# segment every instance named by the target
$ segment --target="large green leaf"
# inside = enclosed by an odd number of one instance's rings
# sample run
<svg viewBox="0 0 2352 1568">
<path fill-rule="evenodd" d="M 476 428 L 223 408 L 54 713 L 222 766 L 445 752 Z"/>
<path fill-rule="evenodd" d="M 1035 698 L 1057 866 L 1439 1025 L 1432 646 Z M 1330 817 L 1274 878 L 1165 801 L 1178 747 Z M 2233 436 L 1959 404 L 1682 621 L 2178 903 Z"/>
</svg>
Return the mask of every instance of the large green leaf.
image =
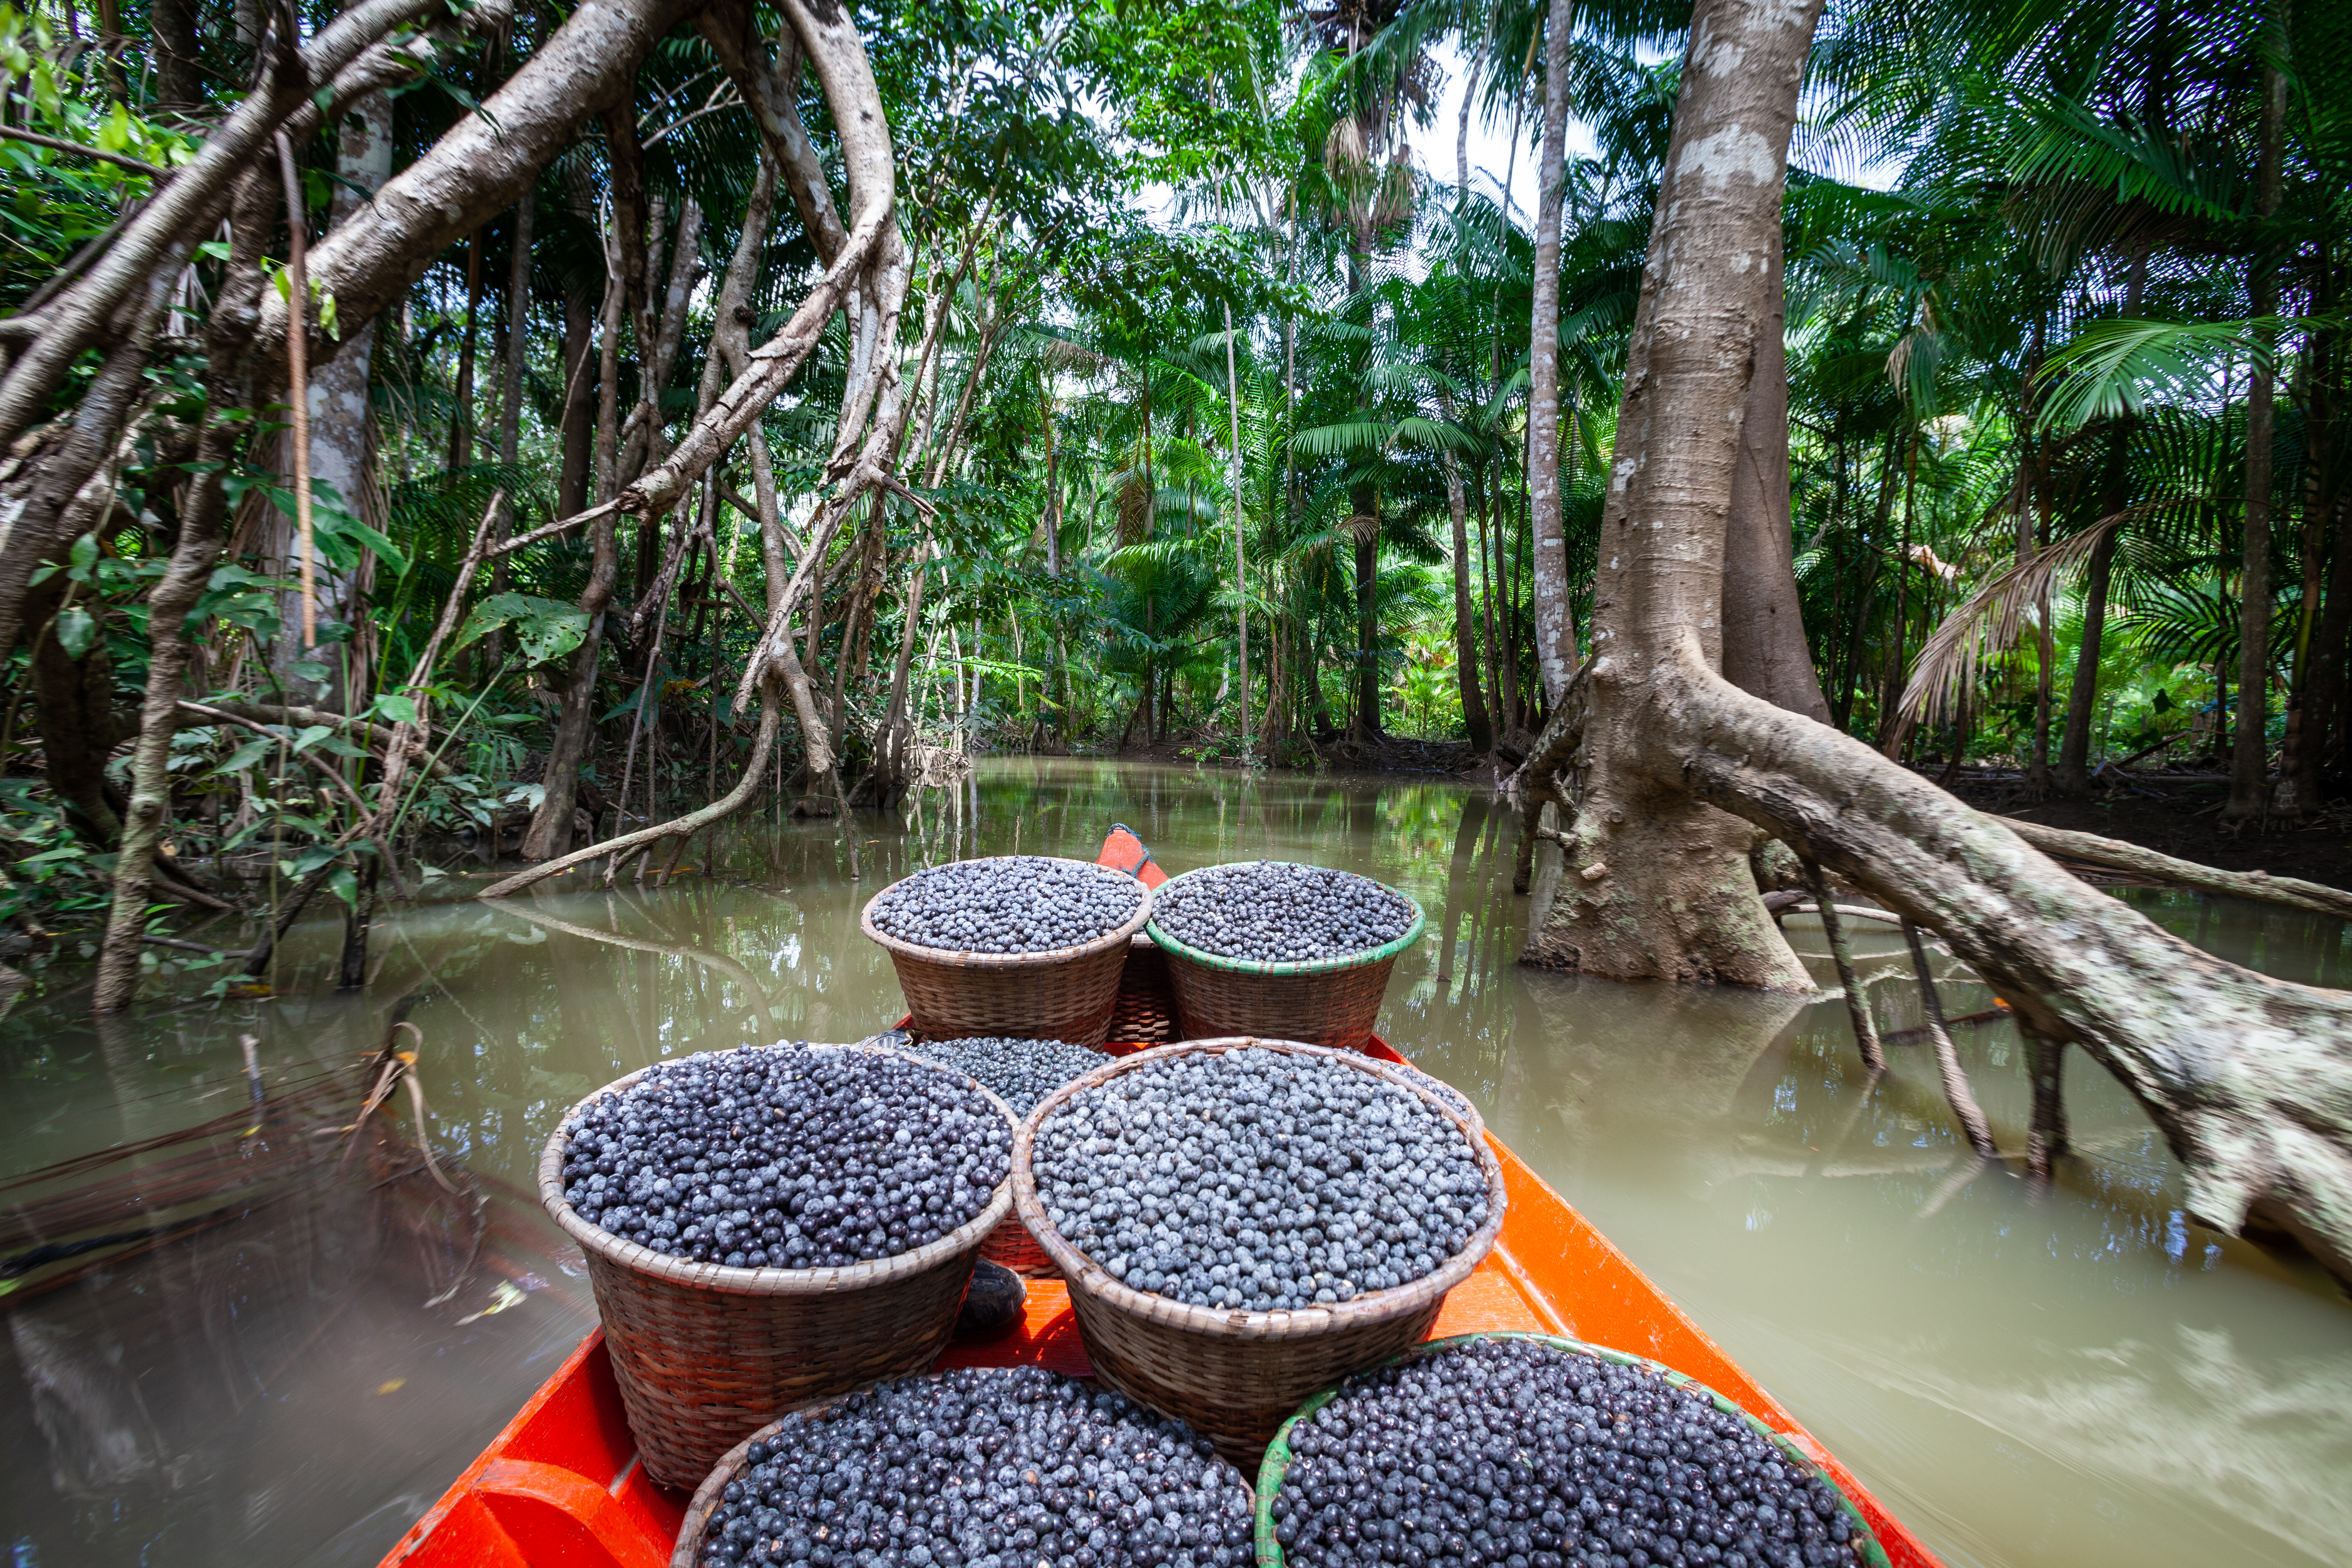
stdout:
<svg viewBox="0 0 2352 1568">
<path fill-rule="evenodd" d="M 589 616 L 569 603 L 514 593 L 491 595 L 475 607 L 452 646 L 453 652 L 503 626 L 514 626 L 524 658 L 530 663 L 544 663 L 571 652 L 583 641 Z"/>
</svg>

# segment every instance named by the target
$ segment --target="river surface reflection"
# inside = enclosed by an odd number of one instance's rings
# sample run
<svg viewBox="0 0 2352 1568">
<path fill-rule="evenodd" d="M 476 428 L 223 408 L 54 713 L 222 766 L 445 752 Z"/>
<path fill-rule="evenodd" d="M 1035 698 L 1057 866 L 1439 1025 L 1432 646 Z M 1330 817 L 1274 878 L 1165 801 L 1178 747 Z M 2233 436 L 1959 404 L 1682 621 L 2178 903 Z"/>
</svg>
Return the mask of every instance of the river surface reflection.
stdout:
<svg viewBox="0 0 2352 1568">
<path fill-rule="evenodd" d="M 25 1300 L 0 1295 L 9 1333 L 0 1369 L 0 1530 L 17 1564 L 372 1563 L 543 1379 L 593 1320 L 579 1268 L 530 1196 L 537 1152 L 563 1109 L 592 1088 L 657 1058 L 752 1039 L 855 1039 L 901 1011 L 887 960 L 856 929 L 862 901 L 906 870 L 966 855 L 1021 851 L 1090 856 L 1110 821 L 1132 825 L 1170 870 L 1259 855 L 1338 865 L 1405 887 L 1431 911 L 1431 933 L 1398 964 L 1381 1029 L 1408 1057 L 1471 1094 L 1495 1130 L 1624 1250 L 1952 1564 L 2339 1563 L 2352 1531 L 2352 1310 L 2323 1278 L 2187 1221 L 2177 1171 L 2144 1116 L 2098 1067 L 2070 1052 L 2067 1086 L 2076 1152 L 2050 1191 L 1972 1159 L 1952 1128 L 1926 1050 L 1895 1048 L 1894 1071 L 1865 1096 L 1843 1003 L 1583 981 L 1517 966 L 1528 901 L 1510 894 L 1507 826 L 1483 795 L 1441 780 L 1263 777 L 1089 762 L 1004 759 L 893 816 L 835 825 L 748 821 L 689 853 L 695 871 L 662 891 L 554 891 L 494 910 L 464 897 L 480 871 L 454 861 L 436 898 L 378 924 L 375 982 L 363 996 L 332 990 L 337 927 L 299 931 L 267 1000 L 201 1001 L 204 975 L 167 978 L 135 1021 L 93 1032 L 83 992 L 58 989 L 0 1024 L 0 1181 L 231 1112 L 246 1093 L 237 1037 L 252 1033 L 272 1091 L 343 1071 L 376 1048 L 397 1009 L 416 1026 L 436 1145 L 473 1174 L 478 1214 L 415 1177 L 387 1184 L 349 1163 Z M 2352 949 L 2336 923 L 2200 900 L 2130 896 L 2212 951 L 2298 980 L 2352 985 Z M 2015 1031 L 1997 1019 L 1958 1028 L 1960 1052 L 2004 1150 L 2021 1149 L 2030 1090 Z M 1864 973 L 1886 1031 L 1917 1025 L 1920 1001 L 1892 932 L 1861 937 Z M 127 1191 L 185 1177 L 154 1153 L 110 1166 Z M 1955 1017 L 1985 1010 L 1989 993 L 1954 970 L 1944 1000 Z M 1796 919 L 1790 935 L 1827 982 L 1818 927 Z M 255 1155 L 226 1136 L 205 1144 L 225 1166 Z"/>
</svg>

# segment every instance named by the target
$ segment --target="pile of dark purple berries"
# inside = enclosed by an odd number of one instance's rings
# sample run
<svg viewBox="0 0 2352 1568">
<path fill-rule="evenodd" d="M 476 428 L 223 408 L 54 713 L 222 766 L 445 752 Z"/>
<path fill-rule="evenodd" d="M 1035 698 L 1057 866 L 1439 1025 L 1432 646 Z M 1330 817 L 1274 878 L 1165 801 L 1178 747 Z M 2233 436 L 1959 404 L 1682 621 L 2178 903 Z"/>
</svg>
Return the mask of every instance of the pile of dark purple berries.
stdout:
<svg viewBox="0 0 2352 1568">
<path fill-rule="evenodd" d="M 882 1563 L 908 1568 L 1242 1568 L 1251 1563 L 1251 1493 L 1243 1478 L 1198 1435 L 1111 1392 L 1034 1368 L 961 1370 L 886 1383 L 819 1409 L 787 1417 L 778 1433 L 756 1442 L 709 1522 L 698 1561 L 706 1568 Z"/>
<path fill-rule="evenodd" d="M 1654 1373 L 1524 1340 L 1483 1340 L 1355 1377 L 1291 1435 L 1294 1457 L 1273 1505 L 1277 1540 L 1296 1568 L 1513 1564 L 1534 1568 L 1850 1568 L 1860 1560 L 1858 1534 L 1832 1489 L 1738 1418 Z"/>
<path fill-rule="evenodd" d="M 1487 1218 L 1486 1177 L 1460 1127 L 1400 1084 L 1337 1062 L 1257 1047 L 1188 1054 L 1126 1071 L 1074 1097 L 1043 1123 L 1034 1149 L 1038 1194 L 1054 1226 L 1069 1243 L 1130 1287 L 1207 1308 L 1267 1310 L 1339 1301 L 1426 1277 L 1460 1251 Z"/>
<path fill-rule="evenodd" d="M 1040 857 L 1013 856 L 955 862 L 913 874 L 878 896 L 872 911 L 873 923 L 883 933 L 910 943 L 944 950 L 999 953 L 1045 952 L 1088 942 L 1121 926 L 1135 916 L 1145 896 L 1140 884 L 1130 877 L 1104 867 Z"/>
<path fill-rule="evenodd" d="M 566 1123 L 565 1198 L 579 1214 L 609 1233 L 668 1255 L 734 1267 L 802 1268 L 842 1267 L 915 1250 L 965 1225 L 982 1211 L 1010 1171 L 1011 1131 L 1003 1113 L 962 1075 L 881 1053 L 795 1044 L 707 1053 L 654 1065 L 630 1088 L 601 1096 Z"/>
<path fill-rule="evenodd" d="M 1376 949 L 1404 935 L 1413 918 L 1412 904 L 1390 889 L 1353 873 L 1289 862 L 1257 861 L 1229 864 L 1191 873 L 1163 887 L 1154 901 L 1153 922 L 1189 947 L 1221 957 L 1267 963 L 1286 963 L 1333 958 Z"/>
<path fill-rule="evenodd" d="M 1006 1101 L 1016 1115 L 1024 1116 L 1063 1085 L 1107 1064 L 1111 1058 L 1087 1047 L 1057 1040 L 972 1037 L 961 1039 L 912 1042 L 900 1048 L 971 1077 Z"/>
</svg>

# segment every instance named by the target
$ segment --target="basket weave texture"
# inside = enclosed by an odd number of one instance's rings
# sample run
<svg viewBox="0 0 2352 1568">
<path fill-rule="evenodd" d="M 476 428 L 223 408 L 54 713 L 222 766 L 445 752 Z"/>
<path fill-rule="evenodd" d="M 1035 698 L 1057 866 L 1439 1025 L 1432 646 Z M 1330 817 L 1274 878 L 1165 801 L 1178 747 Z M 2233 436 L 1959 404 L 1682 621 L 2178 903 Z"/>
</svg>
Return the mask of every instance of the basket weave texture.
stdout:
<svg viewBox="0 0 2352 1568">
<path fill-rule="evenodd" d="M 1517 1331 L 1498 1331 L 1448 1337 L 1416 1346 L 1390 1360 L 1401 1363 L 1486 1339 L 1523 1339 L 1618 1364 L 1646 1368 L 1671 1384 L 1696 1393 L 1760 1433 L 1794 1463 L 1828 1484 L 1846 1515 L 1864 1568 L 1890 1568 L 1888 1557 L 1861 1511 L 1842 1486 L 1786 1436 L 1774 1431 L 1719 1393 L 1663 1364 L 1640 1356 L 1562 1337 Z M 1256 1568 L 1285 1568 L 1286 1558 L 1276 1534 L 1275 1505 L 1294 1454 L 1289 1442 L 1294 1429 L 1325 1405 L 1339 1392 L 1336 1384 L 1308 1400 L 1283 1424 L 1266 1449 L 1257 1473 L 1254 1516 Z"/>
<path fill-rule="evenodd" d="M 560 1123 L 542 1152 L 539 1172 L 540 1196 L 554 1220 L 583 1249 L 625 1410 L 647 1473 L 665 1486 L 696 1484 L 731 1446 L 788 1406 L 929 1365 L 951 1335 L 982 1245 L 1011 1211 L 1011 1178 L 998 1185 L 985 1208 L 961 1227 L 913 1252 L 845 1267 L 805 1269 L 732 1268 L 667 1256 L 614 1236 L 583 1218 L 562 1196 L 565 1133 Z M 604 1094 L 626 1089 L 642 1078 L 642 1068 L 586 1097 L 562 1118 L 566 1122 Z M 965 1078 L 1012 1125 L 1015 1120 L 999 1097 Z M 815 1047 L 905 1056 L 866 1045 Z"/>
<path fill-rule="evenodd" d="M 990 1232 L 980 1250 L 980 1257 L 1027 1279 L 1062 1279 L 1061 1271 L 1014 1215 L 1009 1216 Z"/>
<path fill-rule="evenodd" d="M 1056 1039 L 1097 1047 L 1107 1039 L 1130 942 L 1151 918 L 1151 891 L 1130 876 L 1141 897 L 1136 914 L 1118 928 L 1084 944 L 1036 952 L 987 953 L 928 947 L 887 935 L 873 921 L 874 905 L 899 884 L 894 883 L 867 903 L 861 916 L 861 931 L 890 954 L 917 1034 L 937 1038 L 987 1037 Z M 1093 870 L 1126 876 L 1094 862 L 1069 861 Z"/>
<path fill-rule="evenodd" d="M 1179 1056 L 1253 1047 L 1339 1061 L 1370 1073 L 1374 1066 L 1352 1052 L 1282 1040 L 1234 1037 L 1182 1043 L 1121 1058 L 1061 1089 L 1040 1104 L 1016 1132 L 1013 1170 L 1015 1208 L 1022 1221 L 1065 1276 L 1085 1347 L 1097 1377 L 1153 1409 L 1184 1421 L 1211 1439 L 1222 1454 L 1249 1473 L 1277 1427 L 1308 1394 L 1415 1344 L 1426 1334 L 1448 1292 L 1474 1271 L 1499 1235 L 1507 1201 L 1500 1162 L 1459 1113 L 1428 1090 L 1383 1073 L 1384 1081 L 1407 1087 L 1456 1126 L 1475 1149 L 1487 1183 L 1487 1218 L 1461 1251 L 1424 1279 L 1336 1304 L 1265 1311 L 1208 1309 L 1130 1289 L 1070 1245 L 1054 1226 L 1037 1192 L 1033 1148 L 1037 1131 L 1070 1100 L 1129 1070 Z"/>
<path fill-rule="evenodd" d="M 1147 930 L 1170 965 L 1179 1039 L 1199 1039 L 1250 1035 L 1359 1051 L 1371 1035 L 1394 963 L 1425 931 L 1426 917 L 1418 902 L 1398 889 L 1388 889 L 1412 907 L 1412 918 L 1404 934 L 1375 949 L 1333 958 L 1279 963 L 1227 958 L 1191 947 L 1167 931 L 1155 918 Z M 1180 876 L 1162 885 L 1161 896 L 1185 879 Z"/>
<path fill-rule="evenodd" d="M 1131 941 L 1108 1032 L 1109 1041 L 1150 1045 L 1165 1044 L 1181 1037 L 1176 1027 L 1174 994 L 1168 956 L 1146 933 L 1139 932 Z"/>
</svg>

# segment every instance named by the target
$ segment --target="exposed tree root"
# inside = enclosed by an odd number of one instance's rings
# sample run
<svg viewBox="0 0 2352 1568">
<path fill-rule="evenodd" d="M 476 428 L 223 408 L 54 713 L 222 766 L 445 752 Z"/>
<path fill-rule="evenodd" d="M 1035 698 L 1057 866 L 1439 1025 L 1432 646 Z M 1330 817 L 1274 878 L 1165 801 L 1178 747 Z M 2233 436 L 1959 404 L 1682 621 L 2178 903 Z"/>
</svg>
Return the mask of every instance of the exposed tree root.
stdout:
<svg viewBox="0 0 2352 1568">
<path fill-rule="evenodd" d="M 1920 989 L 1927 1036 L 1933 1047 L 1946 1095 L 1959 1125 L 1977 1155 L 1988 1159 L 1997 1157 L 1998 1151 L 1986 1119 L 1967 1079 L 1943 1013 L 1935 978 L 1917 924 L 1906 920 L 1901 925 Z"/>
<path fill-rule="evenodd" d="M 1874 1073 L 1885 1070 L 1886 1061 L 1871 1011 L 1868 995 L 1858 982 L 1852 957 L 1852 950 L 1840 920 L 1841 911 L 1832 900 L 1828 879 L 1818 862 L 1806 860 L 1803 865 L 1814 892 L 1818 910 L 1847 1005 L 1857 1044 L 1866 1067 Z"/>
<path fill-rule="evenodd" d="M 703 827 L 730 816 L 748 803 L 761 784 L 779 726 L 779 712 L 772 692 L 763 689 L 761 720 L 751 757 L 740 778 L 726 795 L 673 819 L 585 847 L 532 867 L 493 884 L 477 896 L 485 900 L 503 898 L 524 889 L 542 880 L 608 855 L 619 858 L 672 838 L 682 840 Z"/>
<path fill-rule="evenodd" d="M 2134 1092 L 2186 1169 L 2189 1211 L 2205 1225 L 2236 1235 L 2252 1210 L 2279 1223 L 2339 1274 L 2352 1278 L 2352 994 L 2273 980 L 2210 956 L 2074 877 L 2007 828 L 1854 741 L 1742 693 L 1706 668 L 1687 636 L 1675 658 L 1654 665 L 1644 717 L 1696 797 L 1774 833 L 1907 919 L 1932 929 L 2018 1010 L 2023 1026 L 2048 1041 L 2079 1043 Z"/>
</svg>

